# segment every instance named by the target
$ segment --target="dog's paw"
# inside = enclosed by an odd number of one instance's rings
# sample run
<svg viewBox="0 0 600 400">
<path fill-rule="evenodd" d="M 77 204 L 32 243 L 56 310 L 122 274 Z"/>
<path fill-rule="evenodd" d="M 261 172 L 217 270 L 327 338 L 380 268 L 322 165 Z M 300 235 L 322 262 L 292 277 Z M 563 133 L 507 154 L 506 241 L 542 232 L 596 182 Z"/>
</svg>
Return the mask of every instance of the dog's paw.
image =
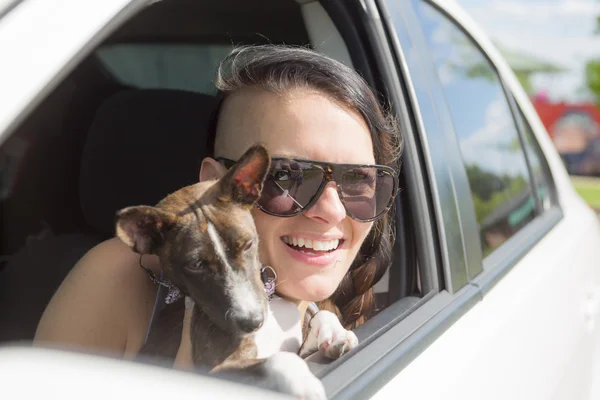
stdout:
<svg viewBox="0 0 600 400">
<path fill-rule="evenodd" d="M 304 400 L 326 400 L 327 398 L 325 390 L 320 380 L 313 375 L 305 361 L 294 353 L 288 352 L 278 352 L 266 360 L 264 364 L 267 379 L 271 387 L 280 392 L 286 393 Z"/>
<path fill-rule="evenodd" d="M 323 355 L 331 359 L 336 359 L 348 352 L 358 345 L 358 339 L 353 332 L 345 329 L 341 324 L 337 316 L 329 311 L 324 310 L 318 312 L 313 318 L 310 323 L 310 329 L 306 339 L 300 350 L 300 356 L 304 358 L 318 350 Z"/>
</svg>

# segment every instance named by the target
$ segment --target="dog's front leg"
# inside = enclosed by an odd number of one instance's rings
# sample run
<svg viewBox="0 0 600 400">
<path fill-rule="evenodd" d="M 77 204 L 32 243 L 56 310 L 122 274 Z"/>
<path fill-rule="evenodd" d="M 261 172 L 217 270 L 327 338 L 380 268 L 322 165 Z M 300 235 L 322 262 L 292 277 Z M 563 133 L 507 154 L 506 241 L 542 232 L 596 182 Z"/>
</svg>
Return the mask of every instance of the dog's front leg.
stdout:
<svg viewBox="0 0 600 400">
<path fill-rule="evenodd" d="M 296 354 L 289 352 L 278 352 L 266 360 L 263 366 L 268 383 L 283 392 L 292 394 L 299 398 L 309 400 L 326 400 L 327 398 L 325 390 L 322 383 L 317 377 L 313 375 L 305 361 Z"/>
<path fill-rule="evenodd" d="M 234 373 L 237 371 L 243 371 L 255 378 L 263 378 L 263 382 L 254 382 L 259 385 L 280 392 L 292 395 L 300 399 L 311 400 L 327 400 L 326 393 L 321 381 L 317 377 L 313 375 L 305 361 L 295 353 L 282 351 L 276 353 L 270 357 L 265 359 L 247 359 L 229 360 L 214 368 L 211 372 L 218 374 Z M 246 381 L 246 379 L 238 379 L 239 380 Z"/>
<path fill-rule="evenodd" d="M 345 329 L 341 324 L 337 316 L 329 311 L 321 310 L 312 318 L 309 324 L 309 331 L 306 339 L 299 350 L 300 357 L 304 358 L 317 351 L 331 359 L 336 359 L 348 352 L 358 345 L 358 339 L 353 332 Z"/>
</svg>

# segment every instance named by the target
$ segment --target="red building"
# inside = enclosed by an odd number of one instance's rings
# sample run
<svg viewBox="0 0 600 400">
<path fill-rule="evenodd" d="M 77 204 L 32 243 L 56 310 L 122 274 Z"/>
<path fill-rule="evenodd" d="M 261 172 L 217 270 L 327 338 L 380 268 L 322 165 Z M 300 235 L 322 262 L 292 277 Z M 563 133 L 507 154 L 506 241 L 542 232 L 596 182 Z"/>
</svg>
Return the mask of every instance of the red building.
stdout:
<svg viewBox="0 0 600 400">
<path fill-rule="evenodd" d="M 563 116 L 572 111 L 582 112 L 588 115 L 600 126 L 600 108 L 592 103 L 581 103 L 577 104 L 560 102 L 562 103 L 551 103 L 537 98 L 533 98 L 532 102 L 538 113 L 542 121 L 550 135 L 553 136 L 553 125 Z"/>
<path fill-rule="evenodd" d="M 551 103 L 541 94 L 531 100 L 570 173 L 578 175 L 591 175 L 600 176 L 600 108 L 592 103 Z"/>
</svg>

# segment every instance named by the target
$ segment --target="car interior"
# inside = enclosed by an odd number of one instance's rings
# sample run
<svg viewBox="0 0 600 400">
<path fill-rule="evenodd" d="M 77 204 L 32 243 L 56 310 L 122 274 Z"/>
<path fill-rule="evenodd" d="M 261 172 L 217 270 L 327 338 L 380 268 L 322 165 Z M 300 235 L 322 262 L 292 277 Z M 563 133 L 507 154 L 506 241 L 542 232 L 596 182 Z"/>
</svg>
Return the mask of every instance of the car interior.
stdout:
<svg viewBox="0 0 600 400">
<path fill-rule="evenodd" d="M 198 1 L 194 0 L 164 0 L 152 4 L 126 22 L 85 58 L 0 146 L 0 176 L 2 228 L 0 256 L 0 342 L 32 340 L 39 320 L 49 300 L 69 271 L 86 252 L 102 241 L 114 236 L 114 218 L 116 210 L 130 205 L 153 204 L 172 191 L 197 181 L 201 160 L 207 155 L 205 131 L 216 100 L 212 82 L 216 65 L 236 44 L 283 43 L 312 47 L 356 68 L 383 98 L 385 91 L 380 82 L 351 7 L 341 7 L 338 2 L 304 2 L 292 0 L 264 0 L 251 2 L 240 0 Z M 397 198 L 396 226 L 397 234 L 393 264 L 376 287 L 378 313 L 355 331 L 364 343 L 405 315 L 422 297 L 414 240 L 408 235 L 415 223 L 410 212 L 410 204 L 402 189 Z M 400 172 L 400 187 L 405 188 L 404 171 Z"/>
</svg>

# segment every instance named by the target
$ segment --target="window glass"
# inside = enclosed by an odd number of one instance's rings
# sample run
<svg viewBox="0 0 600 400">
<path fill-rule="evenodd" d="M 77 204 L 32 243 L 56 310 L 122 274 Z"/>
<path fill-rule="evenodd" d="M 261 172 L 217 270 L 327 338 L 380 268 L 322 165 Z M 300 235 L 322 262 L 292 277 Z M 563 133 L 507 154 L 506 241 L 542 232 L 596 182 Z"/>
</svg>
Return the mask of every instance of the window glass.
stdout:
<svg viewBox="0 0 600 400">
<path fill-rule="evenodd" d="M 218 64 L 232 49 L 232 44 L 196 44 L 158 43 L 131 43 L 127 44 L 119 44 L 102 47 L 96 53 L 105 68 L 121 83 L 139 88 L 161 88 L 186 90 L 209 94 L 215 94 L 214 82 L 214 73 Z"/>
<path fill-rule="evenodd" d="M 433 58 L 451 116 L 468 177 L 480 232 L 484 257 L 491 252 L 535 217 L 535 203 L 524 151 L 508 102 L 496 71 L 478 47 L 471 41 L 469 37 L 443 14 L 427 3 L 415 0 L 414 4 Z"/>
<path fill-rule="evenodd" d="M 538 196 L 543 210 L 548 210 L 552 204 L 550 193 L 550 173 L 544 156 L 534 135 L 533 131 L 520 109 L 519 112 L 519 118 L 521 118 L 523 129 L 524 127 L 524 143 L 533 177 Z"/>
</svg>

